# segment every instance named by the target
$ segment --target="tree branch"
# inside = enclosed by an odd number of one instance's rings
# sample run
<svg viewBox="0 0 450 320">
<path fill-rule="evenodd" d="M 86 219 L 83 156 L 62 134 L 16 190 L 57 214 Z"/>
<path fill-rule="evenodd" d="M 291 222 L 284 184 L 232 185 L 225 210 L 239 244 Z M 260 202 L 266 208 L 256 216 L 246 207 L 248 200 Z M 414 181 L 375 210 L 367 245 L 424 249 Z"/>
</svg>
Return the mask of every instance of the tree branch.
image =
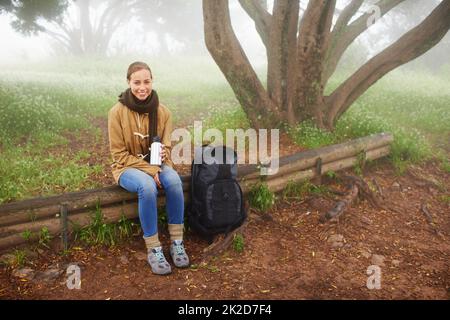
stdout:
<svg viewBox="0 0 450 320">
<path fill-rule="evenodd" d="M 262 6 L 260 1 L 256 0 L 239 0 L 239 2 L 242 7 L 253 20 L 254 20 L 257 32 L 258 32 L 266 48 L 268 48 L 269 31 L 271 23 L 271 19 L 272 17 L 270 13 Z"/>
<path fill-rule="evenodd" d="M 368 21 L 371 17 L 373 13 L 367 12 L 348 25 L 348 23 L 357 12 L 363 1 L 359 0 L 353 0 L 344 10 L 338 19 L 332 33 L 330 43 L 325 62 L 326 65 L 325 70 L 324 77 L 327 81 L 335 71 L 339 61 L 346 50 L 357 37 L 367 30 L 370 25 Z M 392 9 L 405 0 L 382 0 L 376 4 L 380 10 L 380 17 L 382 17 Z"/>
<path fill-rule="evenodd" d="M 408 62 L 423 54 L 434 46 L 443 38 L 450 28 L 450 0 L 443 0 L 430 14 L 423 22 L 402 36 L 399 40 L 371 59 L 333 92 L 330 96 L 326 98 L 329 114 L 327 121 L 328 126 L 333 127 L 335 122 L 350 106 L 356 99 L 360 96 L 372 85 L 387 73 L 395 68 Z"/>
<path fill-rule="evenodd" d="M 357 12 L 361 6 L 363 4 L 364 0 L 352 0 L 342 11 L 339 16 L 333 28 L 332 35 L 333 39 L 344 27 L 346 27 L 351 19 Z"/>
<path fill-rule="evenodd" d="M 95 34 L 101 34 L 103 33 L 103 29 L 105 24 L 105 20 L 110 16 L 112 11 L 114 11 L 117 5 L 122 3 L 124 2 L 120 0 L 116 0 L 108 6 L 103 12 L 101 16 L 98 24 L 95 29 Z"/>
<path fill-rule="evenodd" d="M 45 33 L 58 42 L 64 47 L 68 50 L 70 51 L 70 40 L 65 36 L 60 34 L 46 29 L 44 32 Z"/>
</svg>

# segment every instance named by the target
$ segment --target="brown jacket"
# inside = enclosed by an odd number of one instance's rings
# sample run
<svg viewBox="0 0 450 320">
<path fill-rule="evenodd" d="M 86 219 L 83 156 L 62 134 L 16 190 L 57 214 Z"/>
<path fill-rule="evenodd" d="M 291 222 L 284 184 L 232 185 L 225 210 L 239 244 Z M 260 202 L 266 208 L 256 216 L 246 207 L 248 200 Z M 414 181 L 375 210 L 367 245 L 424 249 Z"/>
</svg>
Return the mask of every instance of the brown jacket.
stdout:
<svg viewBox="0 0 450 320">
<path fill-rule="evenodd" d="M 160 167 L 152 165 L 142 159 L 138 154 L 145 155 L 149 152 L 150 140 L 148 136 L 149 128 L 149 123 L 148 114 L 140 114 L 131 110 L 119 102 L 108 112 L 108 127 L 110 150 L 112 158 L 112 174 L 117 184 L 121 174 L 128 168 L 136 168 L 152 176 L 160 171 Z M 170 160 L 171 142 L 170 138 L 172 131 L 172 118 L 170 110 L 160 103 L 158 108 L 157 133 L 161 138 L 161 143 L 165 145 L 166 152 L 168 156 L 164 163 L 172 167 L 174 163 Z M 141 136 L 134 134 L 138 132 Z"/>
</svg>

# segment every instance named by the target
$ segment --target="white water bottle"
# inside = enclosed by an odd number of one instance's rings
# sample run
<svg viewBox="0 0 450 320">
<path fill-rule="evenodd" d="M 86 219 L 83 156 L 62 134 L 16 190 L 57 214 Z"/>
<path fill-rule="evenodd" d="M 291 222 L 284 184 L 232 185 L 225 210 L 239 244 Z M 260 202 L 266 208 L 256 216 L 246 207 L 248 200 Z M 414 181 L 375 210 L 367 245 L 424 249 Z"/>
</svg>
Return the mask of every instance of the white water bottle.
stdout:
<svg viewBox="0 0 450 320">
<path fill-rule="evenodd" d="M 151 145 L 151 149 L 150 164 L 153 165 L 161 166 L 161 149 L 162 145 L 160 141 L 160 137 L 159 136 L 155 136 Z"/>
</svg>

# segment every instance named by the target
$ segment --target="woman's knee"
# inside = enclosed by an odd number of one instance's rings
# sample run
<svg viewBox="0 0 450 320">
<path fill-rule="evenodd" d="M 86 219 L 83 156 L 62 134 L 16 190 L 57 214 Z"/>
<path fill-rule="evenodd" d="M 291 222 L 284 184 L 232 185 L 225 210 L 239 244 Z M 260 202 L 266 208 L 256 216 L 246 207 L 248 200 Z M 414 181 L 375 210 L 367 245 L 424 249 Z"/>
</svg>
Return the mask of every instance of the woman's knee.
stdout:
<svg viewBox="0 0 450 320">
<path fill-rule="evenodd" d="M 182 182 L 180 177 L 177 172 L 173 169 L 169 167 L 166 167 L 160 174 L 160 179 L 163 186 L 166 189 L 174 187 L 180 187 L 182 186 Z"/>
<path fill-rule="evenodd" d="M 140 197 L 149 197 L 156 196 L 158 191 L 157 190 L 156 183 L 154 182 L 149 179 L 139 183 L 138 189 L 138 193 Z M 154 178 L 149 177 L 152 179 Z"/>
</svg>

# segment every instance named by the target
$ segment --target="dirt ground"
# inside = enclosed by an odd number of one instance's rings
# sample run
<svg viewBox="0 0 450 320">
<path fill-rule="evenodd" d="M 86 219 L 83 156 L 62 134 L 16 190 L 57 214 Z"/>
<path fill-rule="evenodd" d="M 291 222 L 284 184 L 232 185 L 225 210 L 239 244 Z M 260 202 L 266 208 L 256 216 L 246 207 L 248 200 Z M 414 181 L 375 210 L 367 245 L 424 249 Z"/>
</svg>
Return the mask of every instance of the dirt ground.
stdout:
<svg viewBox="0 0 450 320">
<path fill-rule="evenodd" d="M 336 204 L 331 198 L 322 194 L 311 194 L 301 199 L 279 199 L 269 212 L 263 213 L 250 210 L 248 223 L 243 230 L 244 250 L 238 253 L 231 247 L 220 255 L 209 260 L 202 260 L 202 254 L 208 243 L 191 233 L 186 233 L 185 242 L 193 266 L 187 269 L 176 269 L 172 263 L 173 273 L 167 276 L 153 275 L 146 261 L 145 248 L 141 235 L 136 235 L 128 242 L 112 248 L 77 245 L 64 257 L 55 250 L 39 250 L 26 266 L 34 271 L 32 277 L 18 275 L 17 269 L 4 265 L 0 267 L 0 299 L 158 299 L 162 300 L 197 299 L 295 299 L 450 299 L 450 204 L 448 200 L 450 185 L 450 174 L 441 170 L 437 162 L 430 162 L 415 168 L 415 175 L 408 173 L 398 177 L 388 160 L 378 160 L 364 169 L 364 181 L 371 182 L 376 181 L 382 191 L 385 210 L 372 207 L 367 200 L 359 199 L 336 220 L 320 223 L 318 217 Z M 81 288 L 70 290 L 67 286 L 66 268 L 71 263 L 80 267 Z M 380 287 L 369 289 L 367 283 L 375 264 L 380 269 Z M 167 228 L 160 226 L 161 241 L 167 254 L 169 242 Z M 45 278 L 33 276 L 49 270 L 56 270 L 55 277 Z M 422 209 L 425 204 L 435 224 L 429 223 Z M 324 185 L 338 189 L 334 181 L 324 180 Z M 282 153 L 296 152 L 298 148 L 292 145 Z M 52 247 L 57 248 L 59 241 L 55 239 Z M 105 185 L 111 182 L 105 177 Z"/>
</svg>

